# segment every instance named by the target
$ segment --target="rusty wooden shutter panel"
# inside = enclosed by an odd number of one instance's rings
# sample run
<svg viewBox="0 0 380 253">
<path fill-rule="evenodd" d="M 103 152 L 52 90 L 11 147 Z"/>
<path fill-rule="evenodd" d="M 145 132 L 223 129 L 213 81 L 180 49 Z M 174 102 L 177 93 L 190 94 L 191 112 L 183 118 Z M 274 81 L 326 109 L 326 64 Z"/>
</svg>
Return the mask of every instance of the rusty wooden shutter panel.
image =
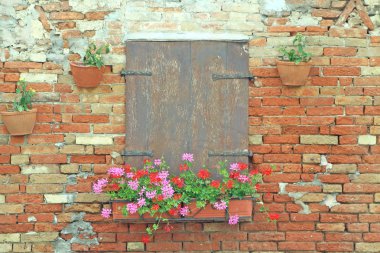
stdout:
<svg viewBox="0 0 380 253">
<path fill-rule="evenodd" d="M 193 153 L 196 160 L 197 169 L 203 165 L 214 165 L 217 160 L 225 159 L 247 161 L 246 152 L 248 145 L 248 80 L 243 78 L 248 76 L 248 55 L 244 48 L 244 43 L 230 42 L 201 41 L 185 42 L 157 42 L 136 41 L 127 43 L 127 62 L 126 66 L 128 73 L 126 77 L 126 111 L 127 115 L 126 130 L 126 161 L 135 165 L 141 164 L 142 160 L 148 156 L 158 158 L 163 156 L 174 171 L 181 162 L 181 154 L 185 152 Z M 238 74 L 238 79 L 230 79 Z"/>
</svg>

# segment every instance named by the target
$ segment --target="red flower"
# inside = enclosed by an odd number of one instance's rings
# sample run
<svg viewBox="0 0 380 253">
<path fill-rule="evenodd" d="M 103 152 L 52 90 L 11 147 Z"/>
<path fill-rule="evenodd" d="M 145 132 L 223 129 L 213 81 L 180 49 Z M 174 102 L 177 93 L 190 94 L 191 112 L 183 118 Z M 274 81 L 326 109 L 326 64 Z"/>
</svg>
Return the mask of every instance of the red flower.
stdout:
<svg viewBox="0 0 380 253">
<path fill-rule="evenodd" d="M 269 168 L 264 170 L 263 169 L 263 174 L 266 175 L 271 175 L 272 171 L 271 168 Z"/>
<path fill-rule="evenodd" d="M 117 184 L 112 184 L 112 186 L 111 187 L 113 191 L 118 191 L 120 188 L 121 187 Z"/>
<path fill-rule="evenodd" d="M 163 199 L 163 195 L 158 195 L 157 198 L 158 201 L 162 201 Z"/>
<path fill-rule="evenodd" d="M 152 206 L 152 210 L 153 210 L 157 211 L 160 207 L 158 204 L 153 204 Z"/>
<path fill-rule="evenodd" d="M 210 184 L 211 186 L 215 188 L 219 188 L 220 186 L 220 181 L 216 180 L 213 180 Z"/>
<path fill-rule="evenodd" d="M 255 188 L 257 192 L 260 188 L 260 184 L 256 184 L 255 187 Z"/>
<path fill-rule="evenodd" d="M 147 235 L 143 235 L 142 238 L 142 242 L 145 244 L 149 242 L 150 241 L 150 237 Z"/>
<path fill-rule="evenodd" d="M 189 168 L 187 164 L 180 164 L 180 169 L 179 167 L 180 171 L 187 171 Z"/>
<path fill-rule="evenodd" d="M 174 197 L 172 197 L 176 200 L 177 200 L 181 199 L 182 195 L 183 194 L 174 194 Z"/>
<path fill-rule="evenodd" d="M 248 165 L 244 163 L 238 163 L 239 168 L 240 170 L 244 170 L 248 168 Z"/>
<path fill-rule="evenodd" d="M 144 176 L 147 175 L 148 175 L 148 171 L 144 170 L 138 170 L 134 176 L 134 179 L 139 179 Z"/>
<path fill-rule="evenodd" d="M 227 183 L 227 188 L 230 189 L 233 187 L 234 183 L 232 180 L 229 180 Z"/>
<path fill-rule="evenodd" d="M 184 185 L 184 180 L 180 178 L 177 176 L 173 178 L 172 177 L 172 181 L 178 188 L 182 188 Z"/>
<path fill-rule="evenodd" d="M 123 176 L 119 174 L 112 174 L 111 173 L 110 178 L 120 178 Z"/>
<path fill-rule="evenodd" d="M 144 159 L 143 162 L 145 164 L 150 163 L 152 162 L 148 159 Z"/>
<path fill-rule="evenodd" d="M 209 178 L 210 176 L 210 172 L 206 169 L 202 169 L 198 172 L 197 176 L 202 179 L 204 180 Z"/>
<path fill-rule="evenodd" d="M 125 173 L 127 173 L 131 172 L 131 165 L 127 164 L 125 164 L 125 169 L 124 167 Z"/>
<path fill-rule="evenodd" d="M 250 175 L 255 175 L 259 173 L 259 170 L 257 169 L 252 170 L 250 171 Z"/>
<path fill-rule="evenodd" d="M 273 221 L 277 221 L 279 218 L 279 214 L 275 213 L 271 213 L 270 215 L 269 213 L 269 219 Z"/>
<path fill-rule="evenodd" d="M 236 179 L 238 179 L 240 175 L 240 173 L 238 172 L 233 172 L 235 171 L 231 172 L 230 173 L 229 178 Z"/>
<path fill-rule="evenodd" d="M 174 209 L 171 209 L 168 211 L 171 216 L 176 216 L 174 215 L 178 214 L 178 210 L 173 208 Z"/>
<path fill-rule="evenodd" d="M 161 180 L 158 176 L 158 172 L 154 172 L 149 175 L 150 179 L 151 184 L 152 183 L 156 183 L 161 182 Z"/>
</svg>

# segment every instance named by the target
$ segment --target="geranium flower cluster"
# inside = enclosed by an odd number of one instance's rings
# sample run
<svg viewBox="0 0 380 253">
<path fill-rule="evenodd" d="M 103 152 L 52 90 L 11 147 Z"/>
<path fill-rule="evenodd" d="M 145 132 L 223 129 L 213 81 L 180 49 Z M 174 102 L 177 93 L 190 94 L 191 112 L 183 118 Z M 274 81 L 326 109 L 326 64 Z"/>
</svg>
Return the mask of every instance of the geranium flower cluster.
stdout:
<svg viewBox="0 0 380 253">
<path fill-rule="evenodd" d="M 189 204 L 195 200 L 197 209 L 209 205 L 218 210 L 228 210 L 229 202 L 231 198 L 242 198 L 248 196 L 254 198 L 258 198 L 257 190 L 259 185 L 258 183 L 262 181 L 262 175 L 256 170 L 249 171 L 248 165 L 243 163 L 234 163 L 220 162 L 217 167 L 212 169 L 204 168 L 194 171 L 193 165 L 194 159 L 193 154 L 186 153 L 182 155 L 182 164 L 179 165 L 179 175 L 171 175 L 167 164 L 163 159 L 145 160 L 142 168 L 133 168 L 127 164 L 125 168 L 113 167 L 108 170 L 108 177 L 99 179 L 94 183 L 93 188 L 95 193 L 107 192 L 111 197 L 111 199 L 121 199 L 126 201 L 123 211 L 123 215 L 131 215 L 135 214 L 144 215 L 149 215 L 156 218 L 156 223 L 146 229 L 149 235 L 159 228 L 162 221 L 166 222 L 165 231 L 170 230 L 171 227 L 167 218 L 164 218 L 164 214 L 176 217 L 185 217 L 193 215 Z M 229 215 L 229 224 L 233 225 L 239 222 L 239 215 Z M 112 213 L 111 209 L 103 208 L 101 215 L 105 218 L 109 218 Z M 143 239 L 144 243 L 150 240 L 146 236 Z M 278 219 L 278 216 L 272 215 L 270 219 Z"/>
</svg>

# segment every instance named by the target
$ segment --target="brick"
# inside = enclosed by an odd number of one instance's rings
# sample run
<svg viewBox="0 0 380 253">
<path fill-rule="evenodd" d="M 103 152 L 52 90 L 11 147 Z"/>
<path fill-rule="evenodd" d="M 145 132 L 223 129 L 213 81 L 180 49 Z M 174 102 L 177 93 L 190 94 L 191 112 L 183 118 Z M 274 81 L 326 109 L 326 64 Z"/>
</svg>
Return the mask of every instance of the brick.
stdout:
<svg viewBox="0 0 380 253">
<path fill-rule="evenodd" d="M 77 136 L 76 139 L 76 144 L 93 145 L 112 145 L 113 143 L 113 139 L 110 135 L 110 137 L 106 136 Z"/>
<path fill-rule="evenodd" d="M 55 184 L 38 184 L 36 185 L 27 185 L 26 188 L 26 192 L 29 193 L 58 193 L 63 191 L 63 185 Z"/>
<path fill-rule="evenodd" d="M 272 251 L 277 252 L 277 246 L 276 242 L 240 242 L 240 250 L 237 252 L 248 251 L 262 251 Z"/>
<path fill-rule="evenodd" d="M 32 163 L 49 164 L 58 164 L 67 163 L 67 156 L 63 154 L 54 154 L 49 155 L 32 155 L 31 157 L 31 161 Z"/>
<path fill-rule="evenodd" d="M 380 213 L 380 204 L 370 204 L 369 207 L 370 213 Z"/>
<path fill-rule="evenodd" d="M 337 96 L 335 99 L 335 104 L 340 105 L 372 105 L 372 97 L 368 96 Z"/>
<path fill-rule="evenodd" d="M 111 199 L 110 198 L 108 195 L 104 194 L 86 193 L 78 193 L 76 199 L 74 200 L 78 203 L 84 203 L 103 202 L 107 202 Z"/>
<path fill-rule="evenodd" d="M 379 252 L 380 246 L 380 242 L 375 243 L 371 243 L 357 242 L 359 243 L 355 243 L 355 246 L 356 252 Z"/>
<path fill-rule="evenodd" d="M 353 47 L 334 47 L 330 48 L 324 48 L 324 55 L 329 56 L 355 56 L 357 52 L 357 49 Z"/>
<path fill-rule="evenodd" d="M 320 221 L 323 222 L 330 222 L 334 223 L 343 222 L 349 223 L 358 221 L 358 217 L 357 215 L 349 214 L 322 214 L 324 213 L 320 214 Z"/>
<path fill-rule="evenodd" d="M 297 250 L 295 251 L 301 250 L 308 251 L 306 250 L 314 251 L 316 246 L 317 245 L 313 242 L 303 242 L 296 241 L 292 242 L 279 242 L 278 247 L 279 250 Z"/>
<path fill-rule="evenodd" d="M 358 138 L 358 144 L 361 145 L 376 145 L 376 136 L 370 135 L 360 135 Z"/>
<path fill-rule="evenodd" d="M 312 144 L 317 145 L 330 144 L 334 145 L 338 144 L 338 138 L 337 136 L 319 135 L 301 135 L 300 143 L 303 144 Z"/>
<path fill-rule="evenodd" d="M 52 165 L 29 165 L 21 166 L 21 174 L 29 175 L 30 174 L 50 174 L 59 173 L 59 169 L 58 165 L 50 164 Z"/>
<path fill-rule="evenodd" d="M 332 184 L 326 184 L 324 185 L 323 186 L 323 192 L 330 193 L 338 192 L 342 192 L 343 190 L 342 185 L 338 184 L 330 185 Z"/>
<path fill-rule="evenodd" d="M 108 123 L 109 121 L 109 116 L 107 115 L 73 115 L 73 122 L 82 123 Z"/>
<path fill-rule="evenodd" d="M 331 27 L 329 31 L 329 35 L 332 37 L 347 38 L 365 38 L 367 34 L 367 29 L 361 28 L 351 28 L 335 27 Z"/>
<path fill-rule="evenodd" d="M 58 236 L 58 232 L 38 232 L 40 233 L 33 232 L 29 232 L 25 234 L 21 234 L 21 242 L 39 242 L 54 241 Z"/>
<path fill-rule="evenodd" d="M 20 189 L 18 184 L 10 184 L 6 183 L 8 184 L 0 184 L 0 193 L 4 194 L 5 193 L 18 193 Z"/>
<path fill-rule="evenodd" d="M 323 234 L 319 232 L 310 232 L 306 231 L 304 232 L 286 232 L 286 240 L 289 241 L 303 241 L 301 242 L 310 241 L 323 241 Z"/>
<path fill-rule="evenodd" d="M 358 67 L 324 67 L 323 70 L 324 75 L 327 76 L 360 76 L 361 72 L 361 69 Z"/>
<path fill-rule="evenodd" d="M 337 205 L 332 207 L 331 210 L 331 212 L 348 213 L 363 213 L 368 212 L 368 208 L 366 204 L 340 204 L 342 205 Z"/>
<path fill-rule="evenodd" d="M 20 213 L 23 213 L 24 211 L 24 206 L 21 204 L 0 204 L 0 214 Z"/>
<path fill-rule="evenodd" d="M 145 247 L 144 249 L 144 243 L 140 242 L 128 242 L 127 245 L 127 251 L 144 251 Z"/>
<path fill-rule="evenodd" d="M 32 62 L 23 62 L 15 61 L 13 62 L 5 62 L 4 64 L 4 68 L 11 68 L 9 69 L 16 68 L 35 69 L 41 69 L 42 67 L 42 63 Z"/>
<path fill-rule="evenodd" d="M 380 184 L 380 174 L 362 174 L 355 176 L 355 177 L 352 181 L 352 183 L 357 183 L 376 184 Z"/>
<path fill-rule="evenodd" d="M 372 203 L 373 201 L 373 196 L 371 195 L 366 195 L 362 194 L 362 195 L 345 194 L 343 195 L 338 195 L 336 198 L 338 202 L 345 203 Z"/>
<path fill-rule="evenodd" d="M 334 164 L 332 168 L 332 169 L 329 170 L 330 173 L 339 174 L 343 173 L 344 174 L 351 173 L 355 173 L 357 170 L 357 165 L 355 164 Z"/>
<path fill-rule="evenodd" d="M 30 182 L 36 184 L 51 184 L 62 183 L 66 183 L 67 181 L 67 177 L 66 175 L 58 174 L 34 174 L 30 176 Z"/>
<path fill-rule="evenodd" d="M 98 204 L 73 204 L 73 205 L 66 207 L 65 210 L 67 212 L 78 212 L 95 213 L 99 213 L 101 208 L 102 207 Z M 113 231 L 109 231 L 110 232 L 115 232 Z M 107 231 L 103 231 L 103 232 L 107 232 Z"/>
<path fill-rule="evenodd" d="M 12 194 L 6 196 L 6 202 L 9 203 L 42 203 L 43 201 L 43 199 L 42 195 L 34 194 Z"/>
<path fill-rule="evenodd" d="M 0 252 L 13 252 L 12 248 L 12 244 L 8 243 L 0 243 L 0 250 L 1 250 Z"/>
<path fill-rule="evenodd" d="M 333 242 L 320 242 L 322 243 L 317 243 L 317 250 L 320 251 L 330 252 L 331 251 L 336 251 L 341 252 L 339 251 L 346 252 L 353 252 L 354 250 L 354 244 L 351 242 L 339 242 L 335 243 Z"/>
<path fill-rule="evenodd" d="M 11 158 L 11 164 L 18 165 L 24 164 L 28 164 L 29 162 L 29 156 L 27 155 L 12 155 Z"/>
<path fill-rule="evenodd" d="M 182 245 L 181 243 L 173 242 L 164 242 L 160 243 L 151 243 L 147 244 L 147 250 L 150 251 L 178 251 L 182 250 Z"/>
<path fill-rule="evenodd" d="M 345 228 L 344 223 L 318 223 L 316 227 L 316 230 L 319 231 L 337 231 L 341 232 L 345 230 Z"/>
<path fill-rule="evenodd" d="M 84 19 L 84 15 L 82 13 L 78 12 L 51 12 L 50 15 L 50 19 L 53 20 L 79 20 Z"/>
<path fill-rule="evenodd" d="M 8 233 L 6 234 L 0 234 L 0 243 L 9 242 L 20 242 L 20 234 L 18 233 Z"/>
<path fill-rule="evenodd" d="M 364 184 L 354 183 L 350 183 L 348 184 L 344 184 L 344 192 L 357 193 L 369 193 L 373 192 L 375 193 L 380 192 L 380 184 L 370 184 L 366 183 Z"/>
</svg>

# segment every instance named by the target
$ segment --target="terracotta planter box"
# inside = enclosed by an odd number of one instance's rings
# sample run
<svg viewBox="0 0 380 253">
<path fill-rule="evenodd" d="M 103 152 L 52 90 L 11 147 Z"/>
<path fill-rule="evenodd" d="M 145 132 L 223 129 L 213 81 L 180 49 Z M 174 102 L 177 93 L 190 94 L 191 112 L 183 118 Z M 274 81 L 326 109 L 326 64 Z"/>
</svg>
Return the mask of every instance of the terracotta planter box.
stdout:
<svg viewBox="0 0 380 253">
<path fill-rule="evenodd" d="M 35 125 L 36 119 L 37 110 L 38 109 L 34 108 L 28 111 L 18 112 L 1 112 L 2 120 L 8 131 L 11 135 L 17 136 L 31 134 Z"/>
<path fill-rule="evenodd" d="M 143 214 L 145 215 L 141 216 L 137 213 L 133 214 L 129 214 L 128 216 L 123 215 L 122 211 L 127 202 L 126 201 L 118 200 L 113 200 L 112 203 L 113 216 L 113 220 L 118 221 L 122 221 L 130 223 L 154 223 L 156 218 L 160 216 L 160 214 L 156 214 L 153 218 L 152 216 L 148 214 Z M 181 219 L 179 215 L 175 217 L 165 213 L 166 214 L 162 214 L 162 217 L 170 220 L 174 220 Z"/>
<path fill-rule="evenodd" d="M 190 213 L 189 216 L 184 217 L 176 216 L 171 216 L 168 214 L 163 214 L 162 217 L 166 218 L 173 222 L 201 221 L 209 222 L 214 221 L 225 221 L 229 219 L 229 215 L 239 215 L 241 221 L 252 221 L 253 199 L 248 197 L 243 199 L 234 199 L 230 200 L 229 206 L 228 210 L 218 210 L 214 208 L 209 204 L 204 208 L 200 209 L 196 207 L 196 203 L 195 201 L 189 204 Z M 113 220 L 118 221 L 122 221 L 132 223 L 155 223 L 155 217 L 151 217 L 150 215 L 145 215 L 141 216 L 137 214 L 127 215 L 129 216 L 124 216 L 122 212 L 123 208 L 126 204 L 126 201 L 120 200 L 112 201 Z"/>
</svg>

